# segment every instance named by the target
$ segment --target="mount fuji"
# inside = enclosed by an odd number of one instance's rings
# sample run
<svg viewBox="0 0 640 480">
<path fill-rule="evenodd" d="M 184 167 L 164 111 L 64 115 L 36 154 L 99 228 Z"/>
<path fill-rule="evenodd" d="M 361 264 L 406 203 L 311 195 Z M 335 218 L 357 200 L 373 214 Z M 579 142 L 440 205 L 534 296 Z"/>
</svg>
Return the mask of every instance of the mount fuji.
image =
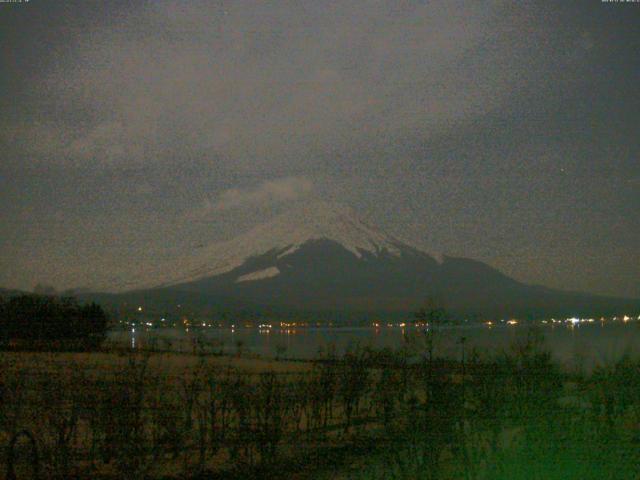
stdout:
<svg viewBox="0 0 640 480">
<path fill-rule="evenodd" d="M 202 246 L 143 272 L 132 280 L 134 287 L 101 297 L 111 302 L 143 302 L 168 308 L 180 302 L 210 311 L 224 309 L 251 311 L 360 312 L 364 314 L 375 312 L 412 312 L 428 297 L 438 298 L 450 311 L 479 318 L 505 316 L 590 315 L 616 313 L 639 309 L 640 301 L 598 296 L 589 294 L 556 290 L 520 282 L 479 261 L 442 255 L 429 254 L 363 221 L 350 209 L 321 202 L 287 212 L 231 240 Z"/>
</svg>

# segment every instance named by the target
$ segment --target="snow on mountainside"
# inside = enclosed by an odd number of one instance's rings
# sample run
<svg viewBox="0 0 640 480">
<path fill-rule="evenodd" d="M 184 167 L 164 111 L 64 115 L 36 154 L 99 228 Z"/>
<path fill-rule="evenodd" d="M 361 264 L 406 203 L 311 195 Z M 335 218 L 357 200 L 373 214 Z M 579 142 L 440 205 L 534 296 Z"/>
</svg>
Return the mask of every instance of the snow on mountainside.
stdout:
<svg viewBox="0 0 640 480">
<path fill-rule="evenodd" d="M 224 273 L 242 265 L 247 258 L 260 255 L 275 249 L 283 250 L 279 257 L 293 253 L 308 240 L 327 239 L 337 242 L 357 257 L 361 257 L 364 251 L 375 256 L 382 253 L 399 256 L 402 248 L 410 248 L 406 244 L 359 219 L 352 209 L 323 202 L 317 202 L 313 204 L 295 208 L 276 217 L 231 240 L 209 244 L 191 251 L 164 264 L 155 266 L 152 271 L 141 272 L 134 282 L 135 288 L 145 288 L 174 285 Z M 254 280 L 279 275 L 277 271 L 270 270 L 266 272 L 254 272 L 237 279 L 238 282 Z M 131 282 L 125 289 L 132 289 Z"/>
<path fill-rule="evenodd" d="M 576 292 L 565 292 L 522 283 L 479 261 L 448 256 L 439 260 L 360 220 L 350 209 L 322 203 L 295 208 L 231 240 L 188 249 L 162 263 L 144 265 L 137 276 L 123 275 L 124 282 L 114 281 L 93 292 L 124 293 L 114 298 L 96 297 L 109 302 L 143 302 L 169 308 L 172 303 L 190 303 L 194 308 L 217 309 L 255 309 L 255 313 L 262 314 L 265 307 L 320 312 L 412 312 L 430 295 L 436 295 L 451 311 L 491 318 L 526 315 L 547 316 L 606 314 L 637 310 L 637 300 L 605 298 Z"/>
<path fill-rule="evenodd" d="M 237 276 L 236 283 L 248 281 L 259 280 L 273 277 L 281 273 L 277 267 L 268 267 L 268 268 L 260 270 L 248 274 Z"/>
</svg>

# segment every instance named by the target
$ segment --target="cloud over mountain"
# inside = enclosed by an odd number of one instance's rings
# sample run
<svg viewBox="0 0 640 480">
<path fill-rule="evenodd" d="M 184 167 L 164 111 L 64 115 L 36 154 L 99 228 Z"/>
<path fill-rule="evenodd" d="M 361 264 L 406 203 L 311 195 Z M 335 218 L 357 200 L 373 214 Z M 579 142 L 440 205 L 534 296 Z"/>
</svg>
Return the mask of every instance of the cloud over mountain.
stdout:
<svg viewBox="0 0 640 480">
<path fill-rule="evenodd" d="M 304 196 L 312 192 L 313 186 L 312 181 L 304 177 L 287 177 L 273 180 L 264 181 L 256 187 L 243 189 L 239 188 L 233 188 L 223 191 L 213 202 L 208 200 L 205 202 L 205 210 L 210 211 L 219 211 L 240 208 L 245 208 L 255 206 L 290 200 L 294 200 Z"/>
</svg>

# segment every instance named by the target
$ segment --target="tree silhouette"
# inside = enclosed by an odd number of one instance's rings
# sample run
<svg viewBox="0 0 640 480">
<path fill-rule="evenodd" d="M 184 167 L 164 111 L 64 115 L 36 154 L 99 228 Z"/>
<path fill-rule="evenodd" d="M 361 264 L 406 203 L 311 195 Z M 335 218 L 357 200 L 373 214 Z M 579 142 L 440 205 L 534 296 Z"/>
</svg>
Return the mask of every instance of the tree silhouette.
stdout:
<svg viewBox="0 0 640 480">
<path fill-rule="evenodd" d="M 81 305 L 73 297 L 60 297 L 33 294 L 16 296 L 0 300 L 0 338 L 6 342 L 18 341 L 23 345 L 49 343 L 57 341 L 72 341 L 83 348 L 95 348 L 104 340 L 108 324 L 108 316 L 100 306 L 94 303 Z"/>
<path fill-rule="evenodd" d="M 449 321 L 449 316 L 442 302 L 433 297 L 428 297 L 424 303 L 414 314 L 414 324 L 424 327 L 422 331 L 424 342 L 424 347 L 428 354 L 429 361 L 433 361 L 433 354 L 435 337 L 437 330 Z"/>
</svg>

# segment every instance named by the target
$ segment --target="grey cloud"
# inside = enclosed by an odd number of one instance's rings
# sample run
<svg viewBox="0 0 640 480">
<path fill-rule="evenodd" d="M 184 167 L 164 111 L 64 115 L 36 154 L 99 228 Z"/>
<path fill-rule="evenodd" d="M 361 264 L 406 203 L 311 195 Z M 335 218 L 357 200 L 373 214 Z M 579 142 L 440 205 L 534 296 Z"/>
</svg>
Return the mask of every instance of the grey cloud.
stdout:
<svg viewBox="0 0 640 480">
<path fill-rule="evenodd" d="M 106 29 L 95 29 L 68 47 L 60 62 L 43 74 L 40 96 L 44 105 L 41 116 L 48 119 L 69 117 L 67 110 L 87 112 L 87 122 L 55 121 L 58 141 L 43 140 L 40 149 L 70 165 L 98 163 L 112 166 L 181 161 L 194 154 L 244 171 L 279 162 L 312 162 L 321 152 L 354 149 L 386 137 L 418 130 L 433 134 L 502 104 L 523 81 L 514 74 L 516 62 L 528 61 L 528 48 L 515 42 L 500 20 L 501 3 L 453 2 L 434 4 L 379 2 L 331 4 L 320 2 L 261 4 L 238 2 L 227 8 L 213 2 L 155 2 Z M 51 138 L 51 123 L 27 125 L 23 135 Z M 467 54 L 472 51 L 477 59 L 470 61 Z"/>
<path fill-rule="evenodd" d="M 214 200 L 205 200 L 204 205 L 199 213 L 204 214 L 232 209 L 262 206 L 278 202 L 295 200 L 308 195 L 313 191 L 313 183 L 309 179 L 302 177 L 288 177 L 263 182 L 255 188 L 233 188 L 225 190 Z"/>
</svg>

